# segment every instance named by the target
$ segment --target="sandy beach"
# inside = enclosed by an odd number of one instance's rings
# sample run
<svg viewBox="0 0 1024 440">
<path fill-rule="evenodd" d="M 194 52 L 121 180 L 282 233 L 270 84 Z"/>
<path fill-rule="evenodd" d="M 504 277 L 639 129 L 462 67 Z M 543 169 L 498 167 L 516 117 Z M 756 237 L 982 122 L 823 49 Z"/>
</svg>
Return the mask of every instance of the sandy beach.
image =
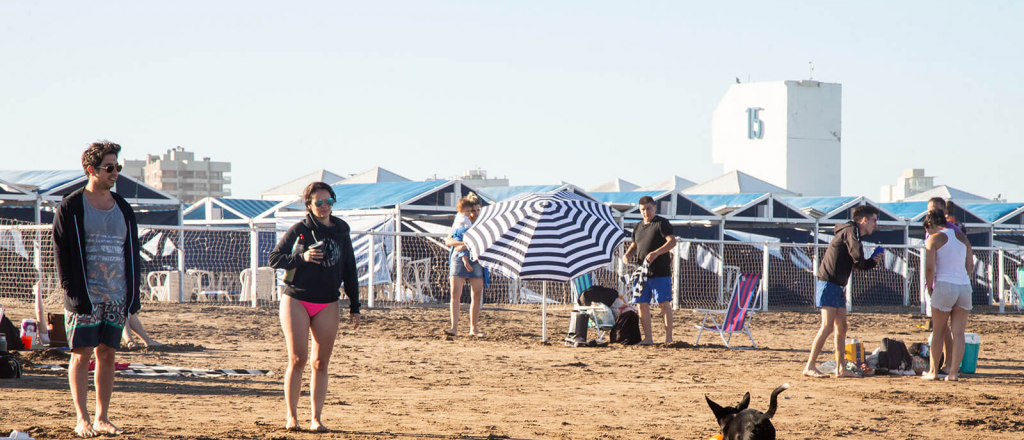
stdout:
<svg viewBox="0 0 1024 440">
<path fill-rule="evenodd" d="M 343 322 L 331 365 L 331 378 L 323 422 L 334 431 L 322 434 L 284 431 L 282 378 L 287 360 L 276 310 L 192 304 L 146 304 L 140 315 L 152 337 L 169 346 L 118 352 L 118 361 L 193 368 L 243 368 L 272 370 L 269 376 L 225 377 L 116 377 L 110 420 L 124 428 L 126 439 L 272 439 L 299 438 L 412 439 L 706 439 L 718 431 L 704 396 L 723 404 L 735 404 L 749 390 L 753 409 L 767 410 L 770 390 L 787 381 L 793 386 L 782 394 L 774 423 L 782 439 L 809 439 L 830 437 L 943 439 L 978 438 L 1018 439 L 1024 429 L 1024 315 L 972 314 L 967 331 L 981 334 L 982 342 L 978 370 L 958 383 L 930 382 L 914 377 L 880 376 L 857 379 L 810 379 L 800 375 L 819 316 L 806 312 L 762 312 L 751 319 L 758 350 L 730 350 L 721 346 L 716 334 L 708 334 L 694 347 L 696 316 L 688 310 L 677 313 L 676 343 L 647 347 L 567 348 L 560 343 L 569 320 L 566 309 L 549 310 L 548 345 L 540 342 L 541 313 L 535 308 L 485 308 L 481 316 L 487 338 L 442 337 L 446 308 L 405 308 L 365 310 L 362 328 L 352 332 Z M 68 355 L 55 351 L 21 352 L 26 364 L 24 379 L 1 381 L 0 432 L 25 431 L 39 439 L 73 439 L 74 414 L 65 371 L 42 370 L 37 366 L 65 362 Z M 929 333 L 917 327 L 922 318 L 909 313 L 852 313 L 850 337 L 860 338 L 871 351 L 884 336 L 922 343 Z M 29 306 L 8 306 L 8 315 L 17 320 L 31 316 Z M 308 426 L 308 370 L 299 412 Z M 656 341 L 665 338 L 656 324 Z"/>
</svg>

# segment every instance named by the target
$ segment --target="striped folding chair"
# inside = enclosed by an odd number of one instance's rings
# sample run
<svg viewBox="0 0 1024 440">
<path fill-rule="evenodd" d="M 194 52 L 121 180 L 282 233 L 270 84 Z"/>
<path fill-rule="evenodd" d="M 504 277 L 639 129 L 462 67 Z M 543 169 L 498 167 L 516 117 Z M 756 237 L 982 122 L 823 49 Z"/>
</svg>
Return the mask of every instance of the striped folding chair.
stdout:
<svg viewBox="0 0 1024 440">
<path fill-rule="evenodd" d="M 595 284 L 593 273 L 587 273 L 571 279 L 571 285 L 572 301 L 574 304 L 578 303 L 581 294 Z"/>
<path fill-rule="evenodd" d="M 575 318 L 581 316 L 585 316 L 588 321 L 587 326 L 596 330 L 598 334 L 597 338 L 597 342 L 603 341 L 607 332 L 611 330 L 615 323 L 613 311 L 604 304 L 595 302 L 590 305 L 582 305 L 580 300 L 581 296 L 586 290 L 595 285 L 595 281 L 593 273 L 588 273 L 572 279 L 570 283 L 573 307 L 573 317 L 570 321 L 570 333 L 575 332 Z M 577 346 L 581 343 L 587 341 L 581 341 L 569 335 L 566 339 L 566 346 Z"/>
<path fill-rule="evenodd" d="M 1024 312 L 1024 288 L 1018 287 L 1008 275 L 1003 274 L 1006 291 L 1009 295 L 1005 296 L 1003 300 L 1008 299 L 1019 313 Z"/>
<path fill-rule="evenodd" d="M 695 312 L 704 312 L 703 323 L 693 326 L 699 330 L 695 345 L 699 343 L 702 332 L 706 330 L 718 332 L 727 348 L 756 349 L 757 347 L 747 323 L 748 317 L 754 313 L 750 308 L 751 304 L 756 302 L 755 297 L 759 292 L 760 279 L 761 275 L 756 273 L 738 274 L 732 296 L 725 310 L 695 309 Z M 748 336 L 753 347 L 734 347 L 730 345 L 732 333 L 742 333 Z"/>
</svg>

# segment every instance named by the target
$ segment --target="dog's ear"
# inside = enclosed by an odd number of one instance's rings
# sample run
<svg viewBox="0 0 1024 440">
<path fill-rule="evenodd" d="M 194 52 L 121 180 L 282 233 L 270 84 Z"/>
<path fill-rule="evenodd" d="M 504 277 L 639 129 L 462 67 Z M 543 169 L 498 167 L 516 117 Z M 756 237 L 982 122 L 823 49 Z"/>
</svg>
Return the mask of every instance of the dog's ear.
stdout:
<svg viewBox="0 0 1024 440">
<path fill-rule="evenodd" d="M 705 394 L 705 398 L 710 408 L 715 415 L 716 421 L 720 421 L 726 414 L 725 409 L 721 406 L 714 402 Z"/>
<path fill-rule="evenodd" d="M 741 400 L 736 406 L 737 411 L 741 411 L 747 408 L 749 404 L 750 399 L 750 395 L 748 391 Z"/>
</svg>

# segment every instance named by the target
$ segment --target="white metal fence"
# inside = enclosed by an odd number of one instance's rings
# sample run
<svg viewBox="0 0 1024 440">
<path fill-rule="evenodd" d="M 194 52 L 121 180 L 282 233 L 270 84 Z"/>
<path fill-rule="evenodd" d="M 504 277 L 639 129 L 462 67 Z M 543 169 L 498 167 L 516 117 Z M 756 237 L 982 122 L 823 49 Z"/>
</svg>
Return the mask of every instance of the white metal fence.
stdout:
<svg viewBox="0 0 1024 440">
<path fill-rule="evenodd" d="M 271 228 L 193 227 L 148 226 L 140 228 L 143 258 L 141 290 L 146 301 L 207 302 L 245 306 L 273 305 L 278 297 L 281 273 L 268 266 L 268 256 L 281 232 Z M 730 281 L 738 273 L 762 273 L 760 307 L 765 310 L 812 307 L 816 280 L 814 273 L 827 245 L 735 242 L 731 241 L 680 240 L 674 255 L 674 303 L 677 308 L 722 308 L 730 298 Z M 353 233 L 360 279 L 361 302 L 370 307 L 405 306 L 447 303 L 450 298 L 448 252 L 441 234 L 377 231 Z M 0 300 L 34 302 L 37 296 L 52 307 L 61 303 L 53 255 L 50 225 L 0 224 Z M 887 244 L 883 264 L 870 271 L 855 271 L 847 288 L 850 308 L 921 307 L 923 268 L 920 247 Z M 972 276 L 975 305 L 998 305 L 1000 311 L 1014 300 L 1006 283 L 1024 283 L 1024 248 L 974 248 L 975 272 Z M 510 279 L 493 273 L 484 292 L 484 303 L 502 305 L 535 304 L 541 301 L 541 282 Z M 623 247 L 618 248 L 616 262 L 595 272 L 598 284 L 621 290 L 621 276 L 626 270 L 619 261 Z M 571 301 L 569 283 L 547 283 L 548 304 L 564 304 Z M 469 300 L 468 285 L 462 293 L 464 302 Z"/>
</svg>

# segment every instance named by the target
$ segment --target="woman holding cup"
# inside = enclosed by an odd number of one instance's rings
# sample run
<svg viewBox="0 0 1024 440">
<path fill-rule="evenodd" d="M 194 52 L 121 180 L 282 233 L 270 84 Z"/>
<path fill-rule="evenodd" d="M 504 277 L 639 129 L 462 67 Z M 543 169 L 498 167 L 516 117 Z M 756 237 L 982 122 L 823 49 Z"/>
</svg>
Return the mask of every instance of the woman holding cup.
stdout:
<svg viewBox="0 0 1024 440">
<path fill-rule="evenodd" d="M 330 214 L 336 197 L 332 188 L 324 182 L 315 182 L 308 185 L 303 192 L 303 199 L 307 212 L 306 217 L 291 227 L 283 236 L 269 256 L 270 266 L 288 271 L 284 281 L 285 286 L 280 299 L 280 318 L 289 356 L 289 363 L 285 375 L 286 429 L 297 429 L 297 406 L 300 394 L 302 373 L 310 353 L 308 342 L 311 333 L 313 344 L 312 351 L 310 395 L 312 412 L 310 430 L 321 432 L 329 430 L 320 422 L 327 388 L 328 366 L 339 327 L 340 313 L 340 289 L 343 285 L 350 302 L 349 320 L 354 331 L 360 324 L 357 268 L 348 223 Z"/>
</svg>

